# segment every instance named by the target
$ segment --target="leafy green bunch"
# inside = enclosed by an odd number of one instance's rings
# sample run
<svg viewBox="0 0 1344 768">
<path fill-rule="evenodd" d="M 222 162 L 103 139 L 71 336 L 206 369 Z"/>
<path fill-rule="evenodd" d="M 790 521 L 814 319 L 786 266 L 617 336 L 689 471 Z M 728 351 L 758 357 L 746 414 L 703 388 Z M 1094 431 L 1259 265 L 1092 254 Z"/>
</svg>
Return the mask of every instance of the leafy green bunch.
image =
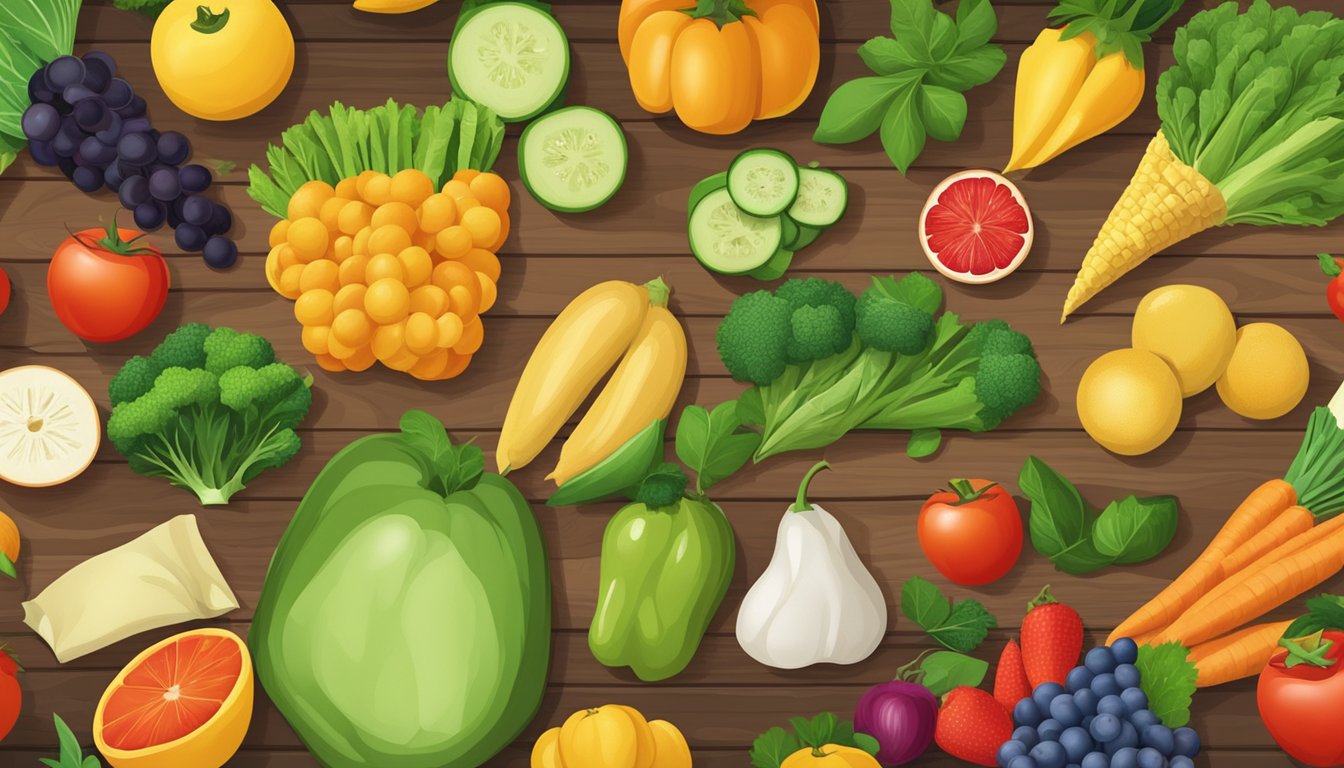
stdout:
<svg viewBox="0 0 1344 768">
<path fill-rule="evenodd" d="M 942 289 L 923 275 L 913 273 L 903 278 L 877 277 L 859 298 L 840 284 L 815 278 L 787 280 L 774 291 L 759 291 L 737 298 L 717 331 L 717 346 L 723 363 L 733 378 L 754 385 L 739 397 L 735 417 L 763 435 L 754 455 L 756 462 L 783 452 L 823 447 L 855 429 L 913 430 L 909 454 L 924 457 L 938 448 L 942 429 L 988 431 L 1039 396 L 1041 374 L 1030 340 L 1000 320 L 966 326 L 954 313 L 936 314 L 942 303 Z"/>
<path fill-rule="evenodd" d="M 198 324 L 186 324 L 167 336 L 149 357 L 133 356 L 108 384 L 113 410 L 106 426 L 109 438 L 138 474 L 167 478 L 173 485 L 193 491 L 203 505 L 223 504 L 263 471 L 286 464 L 299 452 L 300 440 L 294 430 L 311 407 L 311 378 L 276 360 L 271 343 L 259 336 Z"/>
<path fill-rule="evenodd" d="M 936 10 L 931 0 L 891 0 L 891 37 L 874 37 L 861 45 L 858 54 L 873 74 L 843 83 L 827 101 L 813 139 L 822 144 L 845 144 L 859 141 L 877 132 L 891 162 L 904 174 L 923 151 L 927 137 L 950 142 L 960 138 L 969 111 L 963 92 L 993 80 L 1007 60 L 1003 49 L 989 42 L 998 29 L 997 17 L 988 0 L 960 0 L 955 18 Z"/>
<path fill-rule="evenodd" d="M 1272 8 L 1266 0 L 1255 0 L 1243 14 L 1235 1 L 1198 14 L 1177 32 L 1174 50 L 1176 64 L 1162 74 L 1157 87 L 1158 110 L 1164 134 L 1175 155 L 1219 188 L 1228 207 L 1224 224 L 1287 225 L 1324 225 L 1344 212 L 1344 22 L 1327 12 L 1300 13 L 1290 7 Z"/>
</svg>

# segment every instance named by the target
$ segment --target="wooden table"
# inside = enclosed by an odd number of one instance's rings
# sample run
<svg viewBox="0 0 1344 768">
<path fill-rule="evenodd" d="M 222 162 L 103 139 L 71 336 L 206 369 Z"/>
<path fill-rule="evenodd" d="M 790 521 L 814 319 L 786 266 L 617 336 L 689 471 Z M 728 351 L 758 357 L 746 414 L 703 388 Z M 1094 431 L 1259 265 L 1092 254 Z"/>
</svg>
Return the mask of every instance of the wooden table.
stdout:
<svg viewBox="0 0 1344 768">
<path fill-rule="evenodd" d="M 498 167 L 514 188 L 513 235 L 504 250 L 500 301 L 487 320 L 487 343 L 466 376 L 430 386 L 386 370 L 334 375 L 318 371 L 300 345 L 290 303 L 269 291 L 261 270 L 272 219 L 245 195 L 246 170 L 284 128 L 336 100 L 367 108 L 390 97 L 421 105 L 445 102 L 450 92 L 444 62 L 458 3 L 447 0 L 415 15 L 382 17 L 354 12 L 345 1 L 302 0 L 285 4 L 300 50 L 294 78 L 278 102 L 251 119 L 219 126 L 190 120 L 157 91 L 148 60 L 149 21 L 98 0 L 86 0 L 76 48 L 110 51 L 148 103 L 157 127 L 187 132 L 199 158 L 237 162 L 215 193 L 232 206 L 243 257 L 235 270 L 215 273 L 160 234 L 153 241 L 169 251 L 174 285 L 163 317 L 136 340 L 110 345 L 83 344 L 58 324 L 43 290 L 46 261 L 69 228 L 91 227 L 117 207 L 110 193 L 88 196 L 24 156 L 0 181 L 0 263 L 15 283 L 14 303 L 0 321 L 0 367 L 37 362 L 64 370 L 86 385 L 105 412 L 107 380 L 130 354 L 144 353 L 182 321 L 199 321 L 265 333 L 285 360 L 315 370 L 315 400 L 297 460 L 260 478 L 228 507 L 201 510 L 188 493 L 134 474 L 109 446 L 83 476 L 60 488 L 32 490 L 0 484 L 0 506 L 12 512 L 25 537 L 19 580 L 0 584 L 0 636 L 25 663 L 23 716 L 0 750 L 0 764 L 26 767 L 56 752 L 51 713 L 60 713 L 87 743 L 93 705 L 116 671 L 139 650 L 172 630 L 153 631 L 63 666 L 21 622 L 20 604 L 85 558 L 124 542 L 177 514 L 192 513 L 243 607 L 216 623 L 245 634 L 273 548 L 311 479 L 337 450 L 364 433 L 393 429 L 406 406 L 423 407 L 490 450 L 524 359 L 552 316 L 582 289 L 601 279 L 666 277 L 691 339 L 692 358 L 682 403 L 716 404 L 738 392 L 714 353 L 713 330 L 735 295 L 759 286 L 751 280 L 713 278 L 688 255 L 683 222 L 688 189 L 748 146 L 775 146 L 841 171 L 851 183 L 851 206 L 843 221 L 795 261 L 794 271 L 863 287 L 870 274 L 928 270 L 914 233 L 917 213 L 935 182 L 964 167 L 1001 167 L 1009 152 L 1015 60 L 1043 24 L 1047 0 L 998 0 L 999 32 L 1010 63 L 996 81 L 969 94 L 971 116 L 961 142 L 931 144 L 906 178 L 893 169 L 875 139 L 847 147 L 816 146 L 809 138 L 826 97 L 840 82 L 863 73 L 856 44 L 888 30 L 888 6 L 883 0 L 824 1 L 822 72 L 814 96 L 795 114 L 726 138 L 703 136 L 641 111 L 631 96 L 615 40 L 615 0 L 561 1 L 555 11 L 573 43 L 570 103 L 600 106 L 621 120 L 630 142 L 631 168 L 625 188 L 605 209 L 585 215 L 557 216 L 532 201 L 517 181 L 514 128 Z M 514 477 L 536 505 L 549 548 L 556 595 L 552 676 L 541 712 L 520 740 L 490 764 L 523 767 L 535 736 L 578 708 L 615 701 L 675 722 L 687 733 L 698 766 L 742 768 L 753 737 L 790 717 L 832 710 L 849 716 L 859 695 L 930 644 L 896 609 L 900 583 L 918 573 L 946 586 L 917 549 L 913 521 L 921 500 L 952 476 L 983 476 L 1012 484 L 1025 457 L 1039 455 L 1101 502 L 1130 492 L 1179 494 L 1184 506 L 1175 544 L 1154 562 L 1082 578 L 1064 576 L 1029 548 L 1009 576 L 985 589 L 952 592 L 981 599 L 1003 624 L 980 651 L 990 659 L 1015 632 L 1027 602 L 1045 582 L 1082 613 L 1092 642 L 1181 569 L 1252 486 L 1287 469 L 1311 407 L 1326 401 L 1344 376 L 1344 329 L 1326 308 L 1315 253 L 1339 248 L 1344 226 L 1290 230 L 1243 228 L 1200 235 L 1157 258 L 1092 301 L 1067 327 L 1058 325 L 1059 308 L 1080 259 L 1158 125 L 1150 87 L 1142 107 L 1122 127 L 1020 180 L 1038 224 L 1035 250 L 1017 275 L 987 288 L 944 284 L 949 308 L 973 319 L 1006 318 L 1033 337 L 1048 383 L 1039 402 L 990 435 L 952 435 L 938 455 L 919 462 L 904 457 L 904 434 L 853 435 L 823 452 L 836 470 L 817 479 L 812 495 L 839 516 L 887 595 L 894 621 L 880 649 L 863 664 L 782 672 L 749 661 L 732 636 L 737 604 L 770 557 L 776 525 L 813 454 L 785 456 L 741 473 L 716 490 L 739 536 L 740 560 L 732 589 L 691 666 L 674 680 L 651 686 L 595 663 L 585 644 L 594 605 L 601 531 L 615 505 L 555 510 L 544 507 L 543 459 Z M 1211 391 L 1190 400 L 1176 436 L 1152 455 L 1126 460 L 1105 453 L 1080 430 L 1071 401 L 1081 372 L 1096 355 L 1127 344 L 1130 314 L 1146 291 L 1175 281 L 1202 284 L 1222 294 L 1241 321 L 1273 319 L 1297 334 L 1312 356 L 1313 382 L 1304 404 L 1283 419 L 1257 424 L 1234 416 Z M 1198 692 L 1193 719 L 1208 748 L 1200 764 L 1229 768 L 1289 766 L 1258 720 L 1251 683 Z M 315 764 L 260 690 L 253 725 L 233 765 L 293 768 Z M 1170 65 L 1172 29 L 1213 0 L 1193 0 L 1148 51 L 1151 72 Z M 933 750 L 919 765 L 957 765 Z M 1330 8 L 1334 0 L 1295 0 L 1299 8 Z M 1278 614 L 1300 612 L 1300 600 Z"/>
</svg>

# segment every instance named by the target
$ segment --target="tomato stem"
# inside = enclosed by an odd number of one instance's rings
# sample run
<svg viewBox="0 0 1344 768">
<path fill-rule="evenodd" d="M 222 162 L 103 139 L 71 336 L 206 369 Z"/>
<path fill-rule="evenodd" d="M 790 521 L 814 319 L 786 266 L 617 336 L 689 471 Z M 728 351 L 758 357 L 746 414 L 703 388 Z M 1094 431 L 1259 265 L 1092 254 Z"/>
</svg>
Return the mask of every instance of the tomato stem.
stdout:
<svg viewBox="0 0 1344 768">
<path fill-rule="evenodd" d="M 949 480 L 949 485 L 959 498 L 948 506 L 962 506 L 977 501 L 992 489 L 998 487 L 998 483 L 990 483 L 979 489 L 974 489 L 968 479 L 957 478 Z"/>
<path fill-rule="evenodd" d="M 217 15 L 207 5 L 199 5 L 197 9 L 197 18 L 190 26 L 195 30 L 203 34 L 213 34 L 223 29 L 229 21 L 230 12 L 227 8 Z"/>
<path fill-rule="evenodd" d="M 1284 662 L 1284 666 L 1290 669 L 1299 665 L 1305 664 L 1320 668 L 1327 668 L 1336 664 L 1338 660 L 1326 658 L 1326 655 L 1333 646 L 1333 641 L 1323 638 L 1323 632 L 1317 632 L 1305 637 L 1293 639 L 1285 638 L 1278 644 L 1288 650 L 1288 654 Z"/>
<path fill-rule="evenodd" d="M 122 240 L 117 222 L 115 213 L 111 222 L 104 227 L 105 237 L 92 242 L 81 233 L 76 233 L 67 229 L 70 233 L 72 238 L 87 248 L 94 249 L 103 249 L 110 253 L 126 257 L 152 255 L 156 253 L 152 248 L 136 246 L 136 242 L 148 234 L 143 232 L 128 240 Z"/>
<path fill-rule="evenodd" d="M 683 11 L 695 19 L 705 18 L 712 21 L 720 28 L 728 24 L 740 21 L 745 16 L 757 16 L 756 12 L 746 6 L 745 0 L 698 0 L 696 8 Z"/>
</svg>

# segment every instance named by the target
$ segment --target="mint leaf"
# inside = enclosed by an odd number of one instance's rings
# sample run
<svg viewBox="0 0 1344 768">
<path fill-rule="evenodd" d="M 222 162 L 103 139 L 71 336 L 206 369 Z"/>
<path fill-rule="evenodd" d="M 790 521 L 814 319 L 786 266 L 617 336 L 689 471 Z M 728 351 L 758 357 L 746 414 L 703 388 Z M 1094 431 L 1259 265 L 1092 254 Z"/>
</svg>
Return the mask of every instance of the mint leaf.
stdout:
<svg viewBox="0 0 1344 768">
<path fill-rule="evenodd" d="M 927 84 L 920 89 L 919 100 L 920 116 L 929 136 L 939 141 L 954 141 L 961 135 L 967 116 L 967 103 L 963 94 L 955 90 L 939 86 Z"/>
<path fill-rule="evenodd" d="M 924 674 L 918 681 L 931 691 L 935 697 L 942 697 L 959 686 L 977 687 L 983 682 L 989 667 L 987 662 L 961 653 L 948 651 L 937 651 L 922 659 L 919 668 Z"/>
<path fill-rule="evenodd" d="M 932 583 L 918 576 L 909 578 L 902 587 L 901 596 L 901 612 L 909 619 L 927 631 L 931 627 L 936 627 L 946 620 L 951 613 L 951 604 Z"/>
<path fill-rule="evenodd" d="M 1019 489 L 1031 503 L 1029 528 L 1032 544 L 1040 554 L 1053 559 L 1081 541 L 1090 529 L 1088 508 L 1075 486 L 1043 461 L 1033 456 L 1027 459 L 1019 475 Z"/>
<path fill-rule="evenodd" d="M 890 27 L 893 35 L 899 38 L 913 32 L 917 34 L 926 30 L 931 26 L 933 16 L 937 14 L 932 3 L 927 0 L 891 0 L 891 18 Z"/>
<path fill-rule="evenodd" d="M 922 152 L 926 142 L 926 130 L 919 116 L 917 104 L 918 87 L 912 84 L 897 92 L 894 99 L 890 104 L 879 128 L 879 134 L 884 150 L 895 166 L 904 174 Z"/>
<path fill-rule="evenodd" d="M 860 141 L 878 130 L 890 104 L 902 90 L 907 88 L 918 79 L 919 74 L 906 72 L 888 77 L 863 77 L 842 84 L 831 96 L 824 107 L 818 126 L 814 134 L 814 141 L 825 144 L 845 144 Z"/>
<path fill-rule="evenodd" d="M 972 651 L 984 641 L 990 629 L 997 625 L 996 617 L 989 613 L 979 601 L 968 599 L 954 603 L 949 617 L 937 627 L 926 630 L 930 636 L 949 649 L 965 653 Z"/>
<path fill-rule="evenodd" d="M 817 748 L 834 741 L 838 721 L 837 716 L 830 712 L 824 712 L 810 719 L 800 717 L 790 719 L 790 723 L 803 745 Z M 849 730 L 852 734 L 852 723 Z"/>
<path fill-rule="evenodd" d="M 802 744 L 792 732 L 778 726 L 770 729 L 756 738 L 750 751 L 749 756 L 752 768 L 779 768 L 785 759 L 802 748 Z"/>
<path fill-rule="evenodd" d="M 1186 725 L 1190 719 L 1189 709 L 1192 696 L 1195 691 L 1198 673 L 1195 664 L 1187 659 L 1188 650 L 1179 642 L 1169 642 L 1155 647 L 1146 645 L 1140 647 L 1137 665 L 1141 675 L 1141 687 L 1147 696 L 1150 710 L 1170 729 Z"/>
</svg>

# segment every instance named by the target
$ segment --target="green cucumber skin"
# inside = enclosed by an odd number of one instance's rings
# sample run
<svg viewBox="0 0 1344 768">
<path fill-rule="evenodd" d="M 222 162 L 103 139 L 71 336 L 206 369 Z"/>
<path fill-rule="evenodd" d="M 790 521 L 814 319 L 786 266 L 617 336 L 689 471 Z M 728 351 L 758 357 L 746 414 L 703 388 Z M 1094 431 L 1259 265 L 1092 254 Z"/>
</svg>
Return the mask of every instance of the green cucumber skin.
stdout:
<svg viewBox="0 0 1344 768">
<path fill-rule="evenodd" d="M 699 181 L 693 188 L 690 193 L 687 210 L 687 220 L 688 226 L 692 212 L 707 196 L 713 192 L 727 187 L 727 172 L 720 172 Z"/>
<path fill-rule="evenodd" d="M 737 207 L 744 212 L 754 216 L 765 217 L 780 215 L 789 210 L 796 200 L 801 189 L 801 176 L 802 172 L 793 157 L 786 152 L 773 148 L 756 148 L 741 152 L 731 162 L 726 175 L 728 182 L 729 193 Z M 754 210 L 745 205 L 733 195 L 731 180 L 735 168 L 739 167 L 739 163 L 758 155 L 768 155 L 777 159 L 794 169 L 794 191 L 792 197 L 780 207 L 776 208 Z"/>
<path fill-rule="evenodd" d="M 519 173 L 524 186 L 536 201 L 551 210 L 561 213 L 583 213 L 597 209 L 611 200 L 623 187 L 629 168 L 629 153 L 628 142 L 618 122 L 608 114 L 595 108 L 583 106 L 572 106 L 555 110 L 528 125 L 521 136 L 518 145 L 518 161 Z M 525 149 L 530 135 L 537 126 L 543 124 L 546 119 L 568 112 L 577 110 L 601 116 L 614 127 L 621 142 L 621 153 L 623 161 L 618 182 L 611 193 L 593 205 L 576 207 L 564 205 L 547 199 L 536 191 L 529 179 L 525 157 Z"/>
<path fill-rule="evenodd" d="M 454 50 L 459 39 L 457 32 L 481 12 L 488 9 L 496 9 L 502 6 L 512 6 L 525 9 L 531 13 L 545 16 L 558 31 L 565 42 L 564 61 L 564 70 L 555 92 L 548 97 L 543 104 L 534 111 L 522 116 L 508 117 L 498 113 L 501 120 L 507 124 L 525 122 L 543 114 L 553 112 L 562 103 L 567 92 L 572 66 L 572 55 L 567 34 L 564 29 L 554 17 L 532 4 L 521 2 L 505 2 L 486 3 L 472 9 L 460 17 L 455 26 L 447 57 L 447 69 L 452 93 L 471 99 L 460 83 L 452 65 Z"/>
<path fill-rule="evenodd" d="M 750 277 L 765 282 L 769 282 L 782 278 L 790 268 L 795 252 L 781 246 L 765 264 L 745 274 Z"/>
<path fill-rule="evenodd" d="M 802 224 L 795 223 L 798 231 L 796 236 L 793 241 L 786 243 L 785 247 L 796 252 L 809 246 L 815 242 L 824 231 L 824 229 Z"/>
<path fill-rule="evenodd" d="M 808 167 L 800 169 L 800 174 L 811 173 L 818 173 L 827 174 L 838 180 L 844 196 L 839 213 L 831 220 L 825 223 L 821 223 L 804 220 L 793 212 L 797 204 L 797 199 L 786 213 L 799 224 L 818 229 L 824 229 L 834 225 L 846 214 L 848 206 L 848 182 L 839 174 L 829 169 Z M 800 177 L 800 198 L 802 187 L 802 181 Z"/>
<path fill-rule="evenodd" d="M 728 276 L 750 275 L 754 271 L 761 269 L 769 263 L 769 258 L 761 264 L 747 269 L 732 271 L 710 264 L 706 259 L 702 257 L 694 241 L 689 235 L 688 227 L 688 237 L 692 254 L 701 266 L 712 273 Z M 706 191 L 703 197 L 696 204 L 697 208 L 710 194 L 720 190 L 715 189 Z M 782 244 L 782 226 L 781 224 L 779 241 L 775 244 L 775 252 L 779 251 Z M 768 219 L 777 217 L 755 217 Z M 694 214 L 694 207 L 691 212 L 688 216 Z M 719 189 L 726 190 L 726 186 Z M 731 202 L 731 195 L 728 200 Z"/>
</svg>

